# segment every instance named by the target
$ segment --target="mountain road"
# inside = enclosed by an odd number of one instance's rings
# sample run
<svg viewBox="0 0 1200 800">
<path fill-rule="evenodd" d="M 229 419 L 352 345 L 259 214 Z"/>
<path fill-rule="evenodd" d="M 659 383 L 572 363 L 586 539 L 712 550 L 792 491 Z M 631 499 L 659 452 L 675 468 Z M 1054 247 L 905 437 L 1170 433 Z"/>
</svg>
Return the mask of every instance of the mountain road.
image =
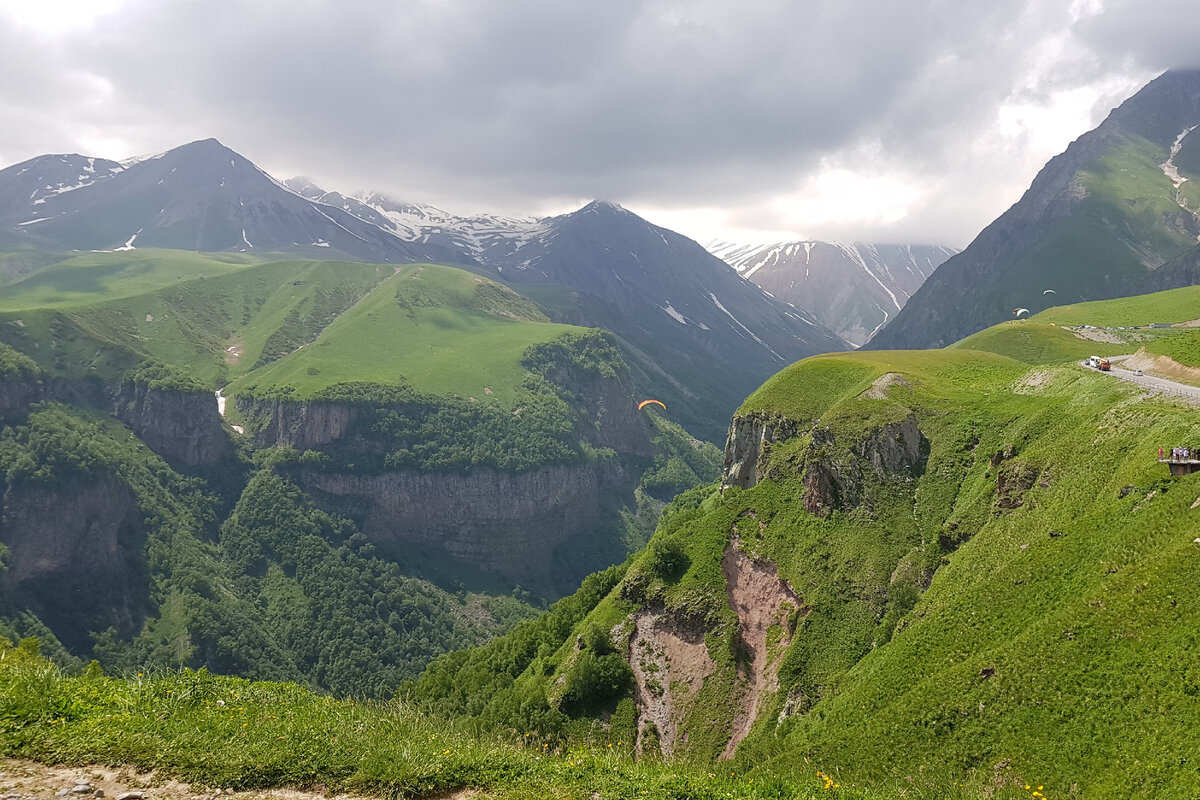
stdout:
<svg viewBox="0 0 1200 800">
<path fill-rule="evenodd" d="M 1200 387 L 1194 386 L 1149 375 L 1139 374 L 1135 371 L 1118 366 L 1119 361 L 1129 357 L 1129 355 L 1110 356 L 1113 365 L 1108 374 L 1112 376 L 1138 385 L 1150 391 L 1178 398 L 1193 405 L 1200 405 Z M 1090 369 L 1085 362 L 1080 362 L 1081 366 Z"/>
</svg>

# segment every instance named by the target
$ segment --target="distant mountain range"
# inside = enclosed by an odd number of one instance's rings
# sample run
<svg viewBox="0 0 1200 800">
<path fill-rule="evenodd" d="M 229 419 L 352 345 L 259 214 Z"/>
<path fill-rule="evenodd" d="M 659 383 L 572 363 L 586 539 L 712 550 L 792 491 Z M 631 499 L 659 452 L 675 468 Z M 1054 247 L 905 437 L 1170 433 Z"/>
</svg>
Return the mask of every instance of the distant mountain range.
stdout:
<svg viewBox="0 0 1200 800">
<path fill-rule="evenodd" d="M 319 189 L 309 178 L 288 180 L 289 188 L 317 202 L 332 205 L 406 239 L 449 251 L 454 261 L 515 286 L 545 305 L 557 321 L 612 329 L 645 357 L 637 360 L 656 366 L 644 376 L 658 392 L 681 403 L 685 423 L 718 438 L 726 423 L 721 414 L 737 406 L 758 375 L 768 375 L 796 359 L 817 353 L 847 349 L 850 345 L 806 309 L 776 299 L 736 273 L 694 241 L 645 220 L 615 204 L 596 201 L 571 214 L 538 219 L 481 215 L 461 218 L 431 206 L 398 201 L 376 193 L 352 197 Z M 692 416 L 692 408 L 712 408 L 712 415 Z"/>
<path fill-rule="evenodd" d="M 296 179 L 284 185 L 214 139 L 191 143 L 159 155 L 120 163 L 76 155 L 47 155 L 0 171 L 0 251 L 121 251 L 148 248 L 240 253 L 269 260 L 292 256 L 386 263 L 432 262 L 460 266 L 514 286 L 542 305 L 556 321 L 608 329 L 620 335 L 643 372 L 638 383 L 671 405 L 674 418 L 703 437 L 720 441 L 730 413 L 752 389 L 784 365 L 816 353 L 847 349 L 848 343 L 804 309 L 776 300 L 690 239 L 655 225 L 611 203 L 594 202 L 573 213 L 548 218 L 458 217 L 429 206 L 397 201 L 374 193 L 353 197 L 324 191 L 310 180 Z"/>
<path fill-rule="evenodd" d="M 856 347 L 865 344 L 885 323 L 894 318 L 913 294 L 939 265 L 959 251 L 941 246 L 897 244 L 852 244 L 822 241 L 795 241 L 764 245 L 747 245 L 713 240 L 706 245 L 707 249 L 775 297 L 801 308 L 809 309 L 817 319 Z"/>
<path fill-rule="evenodd" d="M 76 155 L 45 155 L 0 171 L 0 248 L 8 250 L 27 248 L 67 251 L 160 248 L 208 252 L 237 251 L 267 255 L 276 253 L 382 262 L 447 261 L 450 254 L 429 244 L 408 242 L 338 208 L 310 202 L 287 189 L 248 160 L 212 139 L 187 144 L 159 155 L 121 163 Z"/>
<path fill-rule="evenodd" d="M 1117 108 L 1094 130 L 1083 135 L 1042 169 L 1022 198 L 989 226 L 963 251 L 948 260 L 930 277 L 903 310 L 872 339 L 868 346 L 877 349 L 941 347 L 1012 316 L 1015 308 L 1028 308 L 1032 314 L 1053 305 L 1117 297 L 1186 285 L 1195 282 L 1200 215 L 1200 135 L 1193 133 L 1200 124 L 1200 70 L 1166 72 Z"/>
</svg>

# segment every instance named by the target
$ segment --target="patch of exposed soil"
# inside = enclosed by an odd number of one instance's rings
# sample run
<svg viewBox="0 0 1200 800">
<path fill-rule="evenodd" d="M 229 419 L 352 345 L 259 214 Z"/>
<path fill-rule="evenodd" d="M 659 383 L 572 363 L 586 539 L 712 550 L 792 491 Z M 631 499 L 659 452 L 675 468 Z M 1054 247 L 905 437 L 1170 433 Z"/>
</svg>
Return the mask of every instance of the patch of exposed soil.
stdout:
<svg viewBox="0 0 1200 800">
<path fill-rule="evenodd" d="M 1097 328 L 1084 328 L 1071 331 L 1076 337 L 1098 342 L 1112 344 L 1124 344 L 1127 340 L 1108 330 Z"/>
<path fill-rule="evenodd" d="M 748 733 L 759 712 L 759 704 L 763 697 L 778 690 L 778 667 L 783 653 L 794 635 L 796 622 L 808 609 L 787 583 L 780 578 L 774 563 L 752 559 L 741 548 L 740 539 L 735 535 L 725 553 L 722 564 L 729 601 L 739 620 L 739 638 L 743 659 L 739 665 L 742 693 L 738 700 L 730 739 L 720 757 L 729 758 Z M 774 641 L 768 641 L 772 626 L 776 626 L 777 636 Z"/>
<path fill-rule="evenodd" d="M 224 353 L 224 359 L 227 364 L 236 365 L 239 361 L 242 355 L 243 351 L 242 345 L 238 342 L 227 347 Z"/>
<path fill-rule="evenodd" d="M 644 748 L 651 740 L 651 725 L 657 733 L 658 745 L 664 755 L 672 755 L 680 741 L 679 724 L 684 710 L 716 667 L 706 647 L 703 627 L 685 628 L 666 612 L 644 609 L 635 615 L 630 654 L 631 667 L 635 678 L 634 697 L 638 712 L 636 752 L 641 756 Z"/>
<path fill-rule="evenodd" d="M 344 794 L 335 795 L 318 790 L 301 790 L 292 788 L 240 791 L 219 787 L 203 787 L 165 778 L 155 773 L 100 765 L 80 766 L 47 765 L 24 759 L 0 758 L 0 797 L 54 800 L 58 792 L 76 790 L 65 797 L 89 800 L 100 796 L 115 800 L 134 792 L 127 800 L 208 800 L 219 796 L 240 800 L 324 800 L 331 797 L 340 800 L 359 800 L 359 796 Z M 446 797 L 461 800 L 483 796 L 472 792 L 462 792 Z"/>
<path fill-rule="evenodd" d="M 1017 391 L 1028 390 L 1036 391 L 1048 384 L 1052 377 L 1052 372 L 1048 370 L 1038 370 L 1034 369 L 1027 373 L 1017 382 L 1016 387 Z"/>
<path fill-rule="evenodd" d="M 864 391 L 860 396 L 864 398 L 877 399 L 886 399 L 890 388 L 897 385 L 903 386 L 907 386 L 911 385 L 908 379 L 899 373 L 890 372 L 882 375 L 873 382 L 871 387 Z"/>
</svg>

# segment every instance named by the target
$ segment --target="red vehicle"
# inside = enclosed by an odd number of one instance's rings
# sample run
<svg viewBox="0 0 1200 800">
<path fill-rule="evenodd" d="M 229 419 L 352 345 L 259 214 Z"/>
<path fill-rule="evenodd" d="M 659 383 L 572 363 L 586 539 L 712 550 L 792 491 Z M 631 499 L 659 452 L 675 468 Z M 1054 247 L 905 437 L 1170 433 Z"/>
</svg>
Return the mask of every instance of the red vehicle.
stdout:
<svg viewBox="0 0 1200 800">
<path fill-rule="evenodd" d="M 1098 364 L 1098 369 L 1102 371 L 1111 371 L 1111 364 L 1109 360 L 1105 358 L 1100 358 Z"/>
</svg>

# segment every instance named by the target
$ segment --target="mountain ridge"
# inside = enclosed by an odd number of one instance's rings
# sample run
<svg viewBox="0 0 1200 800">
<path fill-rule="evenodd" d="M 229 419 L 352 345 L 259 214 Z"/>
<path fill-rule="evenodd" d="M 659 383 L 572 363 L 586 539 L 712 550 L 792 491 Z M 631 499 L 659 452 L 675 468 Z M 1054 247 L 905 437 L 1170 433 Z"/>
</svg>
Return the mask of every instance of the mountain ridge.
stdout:
<svg viewBox="0 0 1200 800">
<path fill-rule="evenodd" d="M 1200 122 L 1200 71 L 1167 71 L 1116 108 L 1098 127 L 1078 138 L 1042 168 L 1020 200 L 985 228 L 965 250 L 946 261 L 914 296 L 911 302 L 865 346 L 872 349 L 940 347 L 1010 317 L 1016 307 L 1036 312 L 1050 305 L 1108 298 L 1182 285 L 1184 273 L 1159 273 L 1158 268 L 1195 246 L 1200 230 L 1200 215 L 1178 199 L 1181 190 L 1163 168 L 1172 159 L 1187 163 L 1182 176 L 1188 177 L 1200 139 L 1179 136 Z M 1184 193 L 1196 192 L 1195 184 L 1184 184 Z"/>
<path fill-rule="evenodd" d="M 716 240 L 705 244 L 707 249 L 776 298 L 812 312 L 824 324 L 855 346 L 861 346 L 897 313 L 934 270 L 958 250 L 936 245 L 850 243 L 814 240 L 785 241 L 762 245 L 750 245 Z"/>
</svg>

